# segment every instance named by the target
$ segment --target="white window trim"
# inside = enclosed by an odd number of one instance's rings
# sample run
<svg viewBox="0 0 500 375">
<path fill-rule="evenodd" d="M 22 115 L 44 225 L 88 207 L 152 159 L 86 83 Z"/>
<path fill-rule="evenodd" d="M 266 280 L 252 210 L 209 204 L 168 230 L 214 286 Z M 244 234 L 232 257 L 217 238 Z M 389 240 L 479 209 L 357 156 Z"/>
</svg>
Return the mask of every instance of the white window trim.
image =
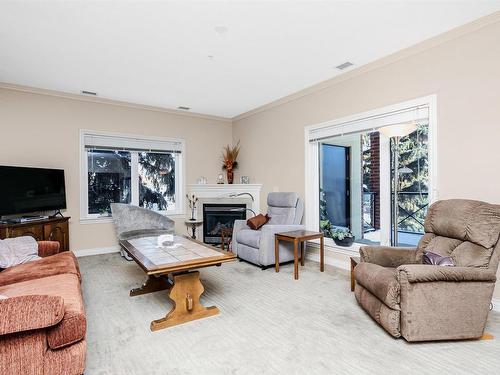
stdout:
<svg viewBox="0 0 500 375">
<path fill-rule="evenodd" d="M 176 176 L 176 209 L 171 211 L 156 211 L 159 213 L 171 217 L 183 217 L 185 214 L 185 196 L 186 186 L 185 182 L 186 170 L 185 162 L 186 152 L 185 140 L 178 138 L 170 138 L 132 134 L 117 133 L 84 129 L 80 129 L 79 139 L 80 171 L 80 223 L 84 224 L 103 223 L 107 223 L 112 222 L 112 218 L 108 216 L 102 216 L 98 214 L 88 214 L 88 167 L 85 149 L 85 135 L 91 134 L 96 135 L 101 135 L 115 137 L 130 138 L 154 141 L 163 141 L 180 143 L 181 154 L 176 156 L 176 168 L 179 173 Z M 131 188 L 131 195 L 138 195 L 138 189 Z M 139 172 L 131 170 L 131 178 Z"/>
<path fill-rule="evenodd" d="M 371 117 L 378 116 L 387 113 L 399 111 L 413 107 L 427 106 L 429 109 L 429 130 L 428 141 L 429 163 L 429 204 L 435 202 L 439 198 L 437 165 L 437 97 L 435 94 L 379 108 L 369 111 L 317 124 L 306 126 L 304 131 L 305 159 L 305 224 L 307 229 L 317 231 L 319 227 L 319 174 L 318 143 L 309 141 L 315 138 L 314 133 L 327 128 L 331 128 L 331 136 L 339 134 L 339 129 L 344 124 L 349 122 L 358 121 Z M 333 248 L 337 252 L 346 255 L 359 255 L 359 248 L 364 245 L 359 243 L 355 243 L 349 247 L 340 247 L 336 245 L 333 240 L 329 238 L 325 238 L 325 246 Z M 389 245 L 387 238 L 381 245 Z M 367 127 L 363 129 L 356 130 L 369 130 L 373 127 Z"/>
</svg>

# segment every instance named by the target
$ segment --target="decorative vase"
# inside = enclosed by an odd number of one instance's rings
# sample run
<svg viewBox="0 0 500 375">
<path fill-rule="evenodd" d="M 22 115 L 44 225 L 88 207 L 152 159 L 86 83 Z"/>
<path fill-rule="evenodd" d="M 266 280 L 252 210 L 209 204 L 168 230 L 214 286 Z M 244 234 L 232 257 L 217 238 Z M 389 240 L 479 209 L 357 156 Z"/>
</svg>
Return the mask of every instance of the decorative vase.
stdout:
<svg viewBox="0 0 500 375">
<path fill-rule="evenodd" d="M 228 168 L 227 171 L 227 183 L 229 184 L 233 184 L 234 177 L 234 173 L 232 168 Z"/>
<path fill-rule="evenodd" d="M 191 218 L 188 220 L 193 221 L 195 221 L 196 220 L 195 215 L 196 206 L 192 205 L 194 206 L 191 209 Z"/>
<path fill-rule="evenodd" d="M 354 235 L 353 237 L 345 237 L 344 239 L 340 240 L 336 238 L 333 239 L 336 245 L 344 247 L 348 247 L 352 245 L 355 239 Z"/>
</svg>

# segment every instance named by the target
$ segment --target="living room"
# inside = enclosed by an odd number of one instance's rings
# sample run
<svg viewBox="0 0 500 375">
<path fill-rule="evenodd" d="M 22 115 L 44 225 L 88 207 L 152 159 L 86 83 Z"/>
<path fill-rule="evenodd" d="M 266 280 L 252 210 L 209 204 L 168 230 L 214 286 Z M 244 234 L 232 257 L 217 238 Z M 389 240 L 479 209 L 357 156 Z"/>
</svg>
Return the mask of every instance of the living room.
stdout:
<svg viewBox="0 0 500 375">
<path fill-rule="evenodd" d="M 500 246 L 499 166 L 500 107 L 500 1 L 232 2 L 219 1 L 41 2 L 5 1 L 0 4 L 0 151 L 0 318 L 0 373 L 11 374 L 252 374 L 311 373 L 315 374 L 450 373 L 500 372 L 500 289 L 495 287 Z"/>
</svg>

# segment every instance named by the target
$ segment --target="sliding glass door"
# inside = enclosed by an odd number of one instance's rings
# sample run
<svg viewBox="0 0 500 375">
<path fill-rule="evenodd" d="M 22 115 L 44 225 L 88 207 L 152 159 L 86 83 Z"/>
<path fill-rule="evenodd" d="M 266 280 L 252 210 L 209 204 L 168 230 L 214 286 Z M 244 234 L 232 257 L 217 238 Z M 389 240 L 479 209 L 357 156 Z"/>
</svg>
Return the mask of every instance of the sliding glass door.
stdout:
<svg viewBox="0 0 500 375">
<path fill-rule="evenodd" d="M 319 221 L 322 227 L 329 227 L 335 230 L 349 230 L 355 237 L 355 242 L 368 245 L 389 244 L 396 246 L 415 246 L 424 232 L 423 224 L 429 203 L 429 173 L 428 120 L 414 125 L 410 134 L 397 137 L 388 136 L 377 129 L 348 132 L 321 139 L 317 145 L 318 156 L 319 180 L 318 189 Z M 325 231 L 326 236 L 331 235 L 331 231 Z"/>
</svg>

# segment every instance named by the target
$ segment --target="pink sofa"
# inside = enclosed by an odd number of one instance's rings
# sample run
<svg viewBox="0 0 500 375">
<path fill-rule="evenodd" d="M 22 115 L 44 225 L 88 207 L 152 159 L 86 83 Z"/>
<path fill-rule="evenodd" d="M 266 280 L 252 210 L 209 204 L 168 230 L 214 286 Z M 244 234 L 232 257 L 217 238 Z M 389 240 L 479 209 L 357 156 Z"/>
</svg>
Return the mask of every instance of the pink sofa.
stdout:
<svg viewBox="0 0 500 375">
<path fill-rule="evenodd" d="M 9 298 L 0 300 L 0 374 L 39 374 L 64 375 L 83 374 L 85 366 L 86 346 L 85 338 L 86 332 L 86 319 L 80 284 L 81 278 L 76 257 L 70 252 L 59 252 L 59 242 L 41 241 L 38 244 L 38 252 L 41 259 L 6 269 L 0 272 L 0 294 Z"/>
</svg>

